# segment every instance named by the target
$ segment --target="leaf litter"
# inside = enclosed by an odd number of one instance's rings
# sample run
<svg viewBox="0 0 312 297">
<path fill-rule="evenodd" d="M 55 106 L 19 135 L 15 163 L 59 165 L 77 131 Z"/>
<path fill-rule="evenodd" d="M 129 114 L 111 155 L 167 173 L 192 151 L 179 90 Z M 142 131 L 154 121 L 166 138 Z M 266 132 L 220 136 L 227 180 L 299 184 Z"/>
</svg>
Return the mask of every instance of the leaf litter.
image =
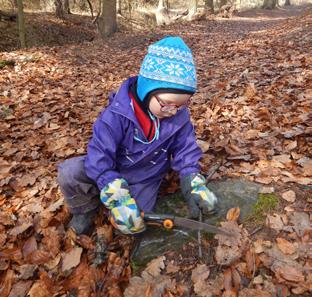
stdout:
<svg viewBox="0 0 312 297">
<path fill-rule="evenodd" d="M 242 22 L 220 21 L 202 21 L 165 27 L 128 48 L 116 46 L 119 36 L 111 38 L 112 43 L 92 43 L 53 48 L 36 48 L 0 54 L 0 59 L 15 60 L 15 66 L 2 68 L 0 75 L 0 131 L 2 136 L 0 164 L 0 242 L 1 296 L 60 296 L 65 293 L 80 296 L 177 296 L 196 294 L 200 296 L 291 296 L 309 296 L 312 290 L 311 219 L 311 198 L 302 199 L 298 187 L 312 184 L 311 133 L 310 119 L 312 91 L 308 88 L 311 72 L 311 52 L 309 32 L 311 28 L 311 11 L 307 11 L 304 15 L 265 26 L 263 30 L 248 31 Z M 78 236 L 65 231 L 69 213 L 56 182 L 56 165 L 64 159 L 83 154 L 92 131 L 92 124 L 106 102 L 109 91 L 116 89 L 123 80 L 137 72 L 148 44 L 157 40 L 160 36 L 186 31 L 182 35 L 194 51 L 199 76 L 199 89 L 190 108 L 199 143 L 204 153 L 200 166 L 207 172 L 217 159 L 222 164 L 211 178 L 242 177 L 264 184 L 262 193 L 274 193 L 279 187 L 286 212 L 278 211 L 267 215 L 265 233 L 252 235 L 246 226 L 239 223 L 240 210 L 236 208 L 230 210 L 221 226 L 235 234 L 230 238 L 217 234 L 213 240 L 203 241 L 213 257 L 199 259 L 182 254 L 164 255 L 151 261 L 138 277 L 131 275 L 130 251 L 134 242 L 130 237 L 117 234 L 105 220 L 97 221 L 96 236 Z M 35 63 L 24 63 L 25 56 L 37 56 Z"/>
</svg>

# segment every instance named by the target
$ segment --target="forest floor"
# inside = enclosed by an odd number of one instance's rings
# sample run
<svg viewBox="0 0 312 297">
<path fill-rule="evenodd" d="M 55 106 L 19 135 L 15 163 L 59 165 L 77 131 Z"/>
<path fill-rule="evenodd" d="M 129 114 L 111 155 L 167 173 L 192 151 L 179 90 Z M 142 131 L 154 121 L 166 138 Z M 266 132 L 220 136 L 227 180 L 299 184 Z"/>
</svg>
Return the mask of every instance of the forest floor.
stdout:
<svg viewBox="0 0 312 297">
<path fill-rule="evenodd" d="M 0 206 L 0 296 L 143 296 L 311 296 L 312 288 L 311 219 L 312 187 L 311 131 L 312 66 L 312 12 L 309 6 L 280 8 L 274 11 L 262 10 L 241 13 L 231 19 L 216 18 L 158 28 L 150 32 L 118 32 L 106 42 L 100 40 L 57 46 L 44 46 L 0 53 Z M 106 104 L 109 91 L 117 88 L 124 79 L 137 74 L 148 45 L 167 35 L 178 33 L 193 50 L 198 70 L 199 89 L 190 108 L 197 135 L 204 153 L 201 163 L 204 173 L 217 163 L 221 164 L 211 179 L 242 177 L 262 185 L 261 196 L 268 207 L 260 205 L 251 222 L 240 222 L 239 209 L 231 209 L 222 225 L 235 235 L 229 238 L 219 235 L 202 239 L 202 248 L 206 257 L 198 258 L 198 247 L 187 242 L 180 252 L 169 251 L 151 262 L 135 277 L 130 257 L 133 246 L 133 237 L 121 235 L 100 215 L 97 221 L 97 226 L 92 236 L 78 236 L 66 228 L 70 216 L 56 182 L 56 165 L 65 159 L 85 153 L 94 120 Z M 169 179 L 171 192 L 177 186 L 174 177 Z"/>
</svg>

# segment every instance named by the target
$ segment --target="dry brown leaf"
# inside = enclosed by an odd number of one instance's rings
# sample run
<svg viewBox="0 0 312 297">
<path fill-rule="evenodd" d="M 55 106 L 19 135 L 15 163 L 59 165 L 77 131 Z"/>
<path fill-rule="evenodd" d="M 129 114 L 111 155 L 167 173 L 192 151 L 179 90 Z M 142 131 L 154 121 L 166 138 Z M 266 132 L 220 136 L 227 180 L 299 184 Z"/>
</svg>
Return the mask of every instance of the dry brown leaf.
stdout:
<svg viewBox="0 0 312 297">
<path fill-rule="evenodd" d="M 224 274 L 224 289 L 227 291 L 231 291 L 233 289 L 232 278 L 232 272 L 230 268 L 229 268 L 225 270 L 223 274 Z"/>
<path fill-rule="evenodd" d="M 282 238 L 279 237 L 276 239 L 278 248 L 285 254 L 291 254 L 295 253 L 296 249 L 295 245 L 292 243 Z"/>
<path fill-rule="evenodd" d="M 235 221 L 225 221 L 227 222 L 221 222 L 222 229 L 223 228 L 234 236 L 226 236 L 218 233 L 215 237 L 218 241 L 218 245 L 216 249 L 215 258 L 218 264 L 225 265 L 229 265 L 240 258 L 242 254 L 245 249 L 248 242 L 247 232 L 245 229 L 241 229 Z"/>
<path fill-rule="evenodd" d="M 42 250 L 36 250 L 27 258 L 29 258 L 29 262 L 33 264 L 37 264 L 38 265 L 46 263 L 50 260 L 50 253 L 46 251 Z"/>
<path fill-rule="evenodd" d="M 3 248 L 5 243 L 7 239 L 7 234 L 5 233 L 0 233 L 0 249 L 2 249 Z"/>
<path fill-rule="evenodd" d="M 29 290 L 32 285 L 33 281 L 18 281 L 18 282 L 14 284 L 10 293 L 8 297 L 25 297 Z"/>
<path fill-rule="evenodd" d="M 165 268 L 165 264 L 164 262 L 166 258 L 165 256 L 159 256 L 158 258 L 154 259 L 148 263 L 146 268 L 145 268 L 144 272 L 150 275 L 155 277 L 156 276 L 160 275 L 162 269 L 163 270 Z M 142 273 L 143 278 L 144 277 L 144 273 Z"/>
<path fill-rule="evenodd" d="M 284 279 L 289 281 L 298 282 L 300 283 L 304 281 L 304 276 L 301 270 L 298 268 L 291 266 L 285 264 L 285 265 L 274 267 L 273 268 L 274 273 L 275 271 L 276 276 Z"/>
<path fill-rule="evenodd" d="M 306 177 L 302 177 L 294 176 L 292 177 L 283 177 L 281 178 L 284 183 L 293 182 L 303 185 L 308 185 L 312 184 L 312 178 Z"/>
<path fill-rule="evenodd" d="M 16 271 L 20 272 L 19 273 L 18 277 L 20 278 L 18 279 L 26 280 L 33 277 L 34 274 L 37 268 L 37 265 L 27 264 L 23 264 L 25 265 L 18 265 L 20 266 L 16 267 Z"/>
<path fill-rule="evenodd" d="M 283 193 L 282 194 L 282 198 L 287 201 L 293 203 L 296 199 L 296 195 L 294 191 L 290 190 L 288 191 L 287 191 Z"/>
<path fill-rule="evenodd" d="M 33 224 L 29 222 L 27 222 L 23 223 L 23 224 L 13 228 L 13 229 L 10 230 L 9 234 L 12 236 L 16 236 L 24 232 L 33 225 Z"/>
<path fill-rule="evenodd" d="M 215 279 L 203 281 L 201 280 L 194 284 L 194 290 L 197 295 L 201 297 L 209 297 L 218 296 L 222 293 L 221 292 L 224 287 L 224 278 L 223 273 L 221 273 L 217 275 Z"/>
<path fill-rule="evenodd" d="M 108 293 L 107 291 L 108 297 L 124 297 L 124 296 L 121 289 L 118 285 L 114 283 L 111 287 L 108 288 Z"/>
<path fill-rule="evenodd" d="M 124 292 L 124 296 L 126 297 L 149 296 L 147 297 L 158 296 L 163 296 L 164 292 L 168 290 L 169 291 L 175 289 L 175 282 L 171 280 L 171 279 L 164 275 L 151 276 L 147 274 L 144 275 L 147 277 L 131 277 L 129 285 Z"/>
<path fill-rule="evenodd" d="M 71 268 L 75 267 L 80 263 L 80 259 L 83 249 L 79 247 L 76 247 L 71 250 L 71 251 L 67 253 L 63 256 L 62 271 L 64 272 L 71 269 Z"/>
<path fill-rule="evenodd" d="M 272 295 L 268 292 L 261 289 L 254 289 L 244 288 L 244 289 L 240 291 L 238 297 L 272 297 Z"/>
<path fill-rule="evenodd" d="M 237 297 L 237 293 L 235 289 L 233 288 L 230 290 L 225 290 L 227 291 L 223 292 L 222 297 Z"/>
<path fill-rule="evenodd" d="M 259 275 L 257 276 L 252 279 L 252 283 L 256 285 L 264 284 L 263 283 L 263 279 L 262 275 Z"/>
<path fill-rule="evenodd" d="M 266 225 L 269 227 L 278 231 L 282 230 L 284 226 L 284 224 L 282 220 L 280 215 L 276 214 L 272 214 L 274 215 L 267 215 L 266 221 Z"/>
<path fill-rule="evenodd" d="M 302 157 L 304 158 L 300 158 L 297 162 L 297 164 L 298 164 L 303 167 L 305 177 L 306 176 L 312 176 L 312 159 L 307 157 Z"/>
<path fill-rule="evenodd" d="M 49 291 L 45 285 L 42 281 L 39 281 L 35 282 L 28 293 L 29 296 L 32 297 L 47 297 L 54 296 Z"/>
<path fill-rule="evenodd" d="M 275 190 L 274 187 L 267 187 L 263 186 L 259 191 L 259 193 L 266 194 L 274 193 Z"/>
<path fill-rule="evenodd" d="M 2 261 L 3 260 L 12 260 L 16 262 L 20 263 L 23 257 L 22 253 L 20 249 L 16 247 L 12 247 L 14 248 L 2 249 L 0 253 Z"/>
<path fill-rule="evenodd" d="M 199 281 L 205 281 L 208 277 L 210 273 L 210 269 L 204 264 L 198 264 L 197 267 L 192 270 L 191 280 L 192 280 L 194 284 L 198 282 Z"/>
<path fill-rule="evenodd" d="M 9 162 L 3 158 L 0 158 L 0 180 L 4 179 L 5 177 L 9 176 L 9 173 L 12 168 L 18 163 L 14 162 Z"/>
<path fill-rule="evenodd" d="M 60 207 L 64 205 L 64 198 L 60 198 L 60 199 L 56 201 L 56 202 L 52 204 L 46 209 L 42 212 L 42 213 L 43 218 L 48 212 L 54 212 Z"/>
<path fill-rule="evenodd" d="M 239 219 L 240 213 L 240 208 L 238 207 L 234 207 L 236 208 L 232 208 L 227 212 L 226 219 L 229 221 L 237 221 Z"/>
<path fill-rule="evenodd" d="M 217 246 L 215 253 L 215 259 L 219 265 L 229 265 L 233 263 L 239 259 L 242 255 L 242 251 L 238 248 L 240 247 L 235 246 L 232 248 L 228 246 L 223 245 L 221 246 Z"/>
<path fill-rule="evenodd" d="M 270 241 L 265 241 L 262 239 L 257 239 L 257 240 L 253 242 L 254 248 L 255 253 L 258 254 L 259 254 L 263 252 L 265 248 L 271 247 L 272 245 Z"/>
<path fill-rule="evenodd" d="M 92 240 L 89 236 L 83 234 L 79 236 L 78 235 L 75 241 L 77 243 L 82 247 L 85 249 L 93 249 L 95 247 Z"/>
<path fill-rule="evenodd" d="M 8 214 L 5 214 L 3 211 L 0 215 L 0 224 L 2 224 L 8 226 L 13 225 L 15 224 L 15 220 Z"/>
<path fill-rule="evenodd" d="M 31 236 L 24 244 L 22 251 L 23 251 L 23 255 L 24 259 L 28 259 L 31 254 L 38 249 L 37 241 L 36 240 L 34 236 Z"/>
<path fill-rule="evenodd" d="M 236 290 L 237 292 L 240 289 L 242 281 L 241 277 L 238 271 L 232 266 L 231 268 L 232 272 L 232 279 L 234 287 Z"/>
<path fill-rule="evenodd" d="M 247 272 L 248 272 L 247 276 L 250 277 L 252 276 L 254 271 L 255 271 L 256 267 L 255 260 L 255 256 L 254 252 L 250 249 L 246 251 L 245 257 L 247 266 Z"/>
<path fill-rule="evenodd" d="M 133 276 L 135 277 L 130 278 L 129 284 L 125 290 L 124 292 L 124 296 L 127 297 L 131 297 L 146 296 L 146 292 L 148 288 L 149 284 L 140 277 L 137 276 Z"/>
<path fill-rule="evenodd" d="M 112 225 L 105 225 L 103 226 L 102 226 L 98 228 L 97 227 L 97 232 L 98 236 L 103 237 L 104 237 L 107 243 L 111 242 L 113 237 L 113 229 Z"/>
<path fill-rule="evenodd" d="M 256 176 L 255 181 L 262 184 L 269 184 L 273 181 L 272 177 L 257 177 Z"/>
<path fill-rule="evenodd" d="M 291 162 L 291 159 L 289 154 L 285 154 L 281 155 L 277 155 L 273 156 L 273 160 L 280 162 L 284 164 L 287 164 Z"/>
<path fill-rule="evenodd" d="M 200 140 L 199 139 L 197 140 L 196 141 L 198 145 L 201 149 L 203 153 L 205 153 L 209 150 L 210 144 L 211 143 L 206 141 Z"/>
<path fill-rule="evenodd" d="M 180 270 L 179 266 L 177 266 L 172 262 L 174 261 L 170 261 L 167 265 L 166 268 L 166 272 L 167 274 L 174 273 L 178 272 Z"/>
<path fill-rule="evenodd" d="M 254 84 L 253 83 L 249 83 L 246 88 L 244 93 L 244 97 L 245 96 L 249 99 L 250 99 L 255 96 L 255 95 L 257 92 Z"/>
<path fill-rule="evenodd" d="M 298 235 L 298 236 L 302 237 L 307 231 L 311 230 L 312 226 L 310 220 L 309 221 L 309 216 L 307 213 L 303 212 L 295 212 L 291 214 L 290 219 L 291 223 L 294 225 L 293 227 Z"/>
<path fill-rule="evenodd" d="M 8 271 L 7 269 L 4 279 L 2 281 L 0 288 L 0 295 L 1 297 L 5 297 L 8 296 L 11 290 L 13 282 L 14 282 L 15 276 L 14 271 L 10 269 Z"/>
<path fill-rule="evenodd" d="M 48 262 L 44 263 L 44 267 L 45 267 L 49 270 L 53 270 L 60 262 L 61 258 L 61 254 L 59 254 L 57 255 L 50 260 Z"/>
<path fill-rule="evenodd" d="M 285 147 L 285 151 L 289 152 L 297 147 L 297 141 L 295 140 L 296 141 L 291 141 L 287 143 Z"/>
<path fill-rule="evenodd" d="M 61 242 L 61 237 L 58 230 L 54 226 L 52 227 L 44 228 L 42 231 L 44 237 L 41 241 L 45 248 L 50 253 L 52 257 L 54 257 L 60 252 Z"/>
</svg>

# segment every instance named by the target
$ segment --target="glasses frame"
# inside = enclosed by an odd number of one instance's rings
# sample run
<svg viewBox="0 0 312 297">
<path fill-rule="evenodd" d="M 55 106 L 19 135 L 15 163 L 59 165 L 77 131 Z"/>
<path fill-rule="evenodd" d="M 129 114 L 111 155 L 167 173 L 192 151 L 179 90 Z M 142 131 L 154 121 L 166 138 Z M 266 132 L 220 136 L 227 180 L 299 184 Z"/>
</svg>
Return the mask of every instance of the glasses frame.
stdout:
<svg viewBox="0 0 312 297">
<path fill-rule="evenodd" d="M 154 96 L 156 99 L 161 108 L 160 107 L 160 111 L 164 112 L 179 111 L 189 106 L 191 101 L 191 96 L 184 104 L 177 106 L 179 105 L 173 104 L 165 104 L 161 101 L 164 99 L 159 98 L 155 93 Z"/>
</svg>

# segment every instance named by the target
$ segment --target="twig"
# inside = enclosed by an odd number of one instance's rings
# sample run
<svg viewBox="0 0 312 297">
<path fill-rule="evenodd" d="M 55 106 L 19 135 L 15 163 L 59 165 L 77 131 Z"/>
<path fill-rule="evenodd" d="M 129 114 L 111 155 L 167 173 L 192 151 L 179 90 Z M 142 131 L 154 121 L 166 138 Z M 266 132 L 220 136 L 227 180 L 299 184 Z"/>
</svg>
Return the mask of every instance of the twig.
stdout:
<svg viewBox="0 0 312 297">
<path fill-rule="evenodd" d="M 200 259 L 201 259 L 203 255 L 202 254 L 201 236 L 201 232 L 199 229 L 197 233 L 198 241 L 198 255 Z M 202 222 L 202 212 L 200 209 L 199 217 L 199 221 Z"/>
<path fill-rule="evenodd" d="M 218 162 L 218 163 L 211 167 L 207 175 L 206 179 L 206 183 L 208 183 L 216 171 L 221 167 L 222 163 L 223 162 Z"/>
<path fill-rule="evenodd" d="M 256 270 L 256 260 L 255 253 L 252 249 L 253 261 L 253 272 L 250 283 L 249 282 L 248 288 L 250 288 L 252 286 L 253 280 L 255 276 Z"/>
<path fill-rule="evenodd" d="M 219 162 L 210 169 L 208 174 L 206 178 L 206 183 L 208 183 L 213 175 L 220 167 L 222 163 L 223 162 Z M 197 231 L 198 249 L 198 255 L 200 259 L 203 257 L 202 251 L 201 236 L 201 230 L 199 230 Z M 199 217 L 199 221 L 202 222 L 202 212 L 200 209 Z"/>
<path fill-rule="evenodd" d="M 263 229 L 263 226 L 259 226 L 255 228 L 250 234 L 250 236 L 251 236 L 260 231 Z"/>
</svg>

